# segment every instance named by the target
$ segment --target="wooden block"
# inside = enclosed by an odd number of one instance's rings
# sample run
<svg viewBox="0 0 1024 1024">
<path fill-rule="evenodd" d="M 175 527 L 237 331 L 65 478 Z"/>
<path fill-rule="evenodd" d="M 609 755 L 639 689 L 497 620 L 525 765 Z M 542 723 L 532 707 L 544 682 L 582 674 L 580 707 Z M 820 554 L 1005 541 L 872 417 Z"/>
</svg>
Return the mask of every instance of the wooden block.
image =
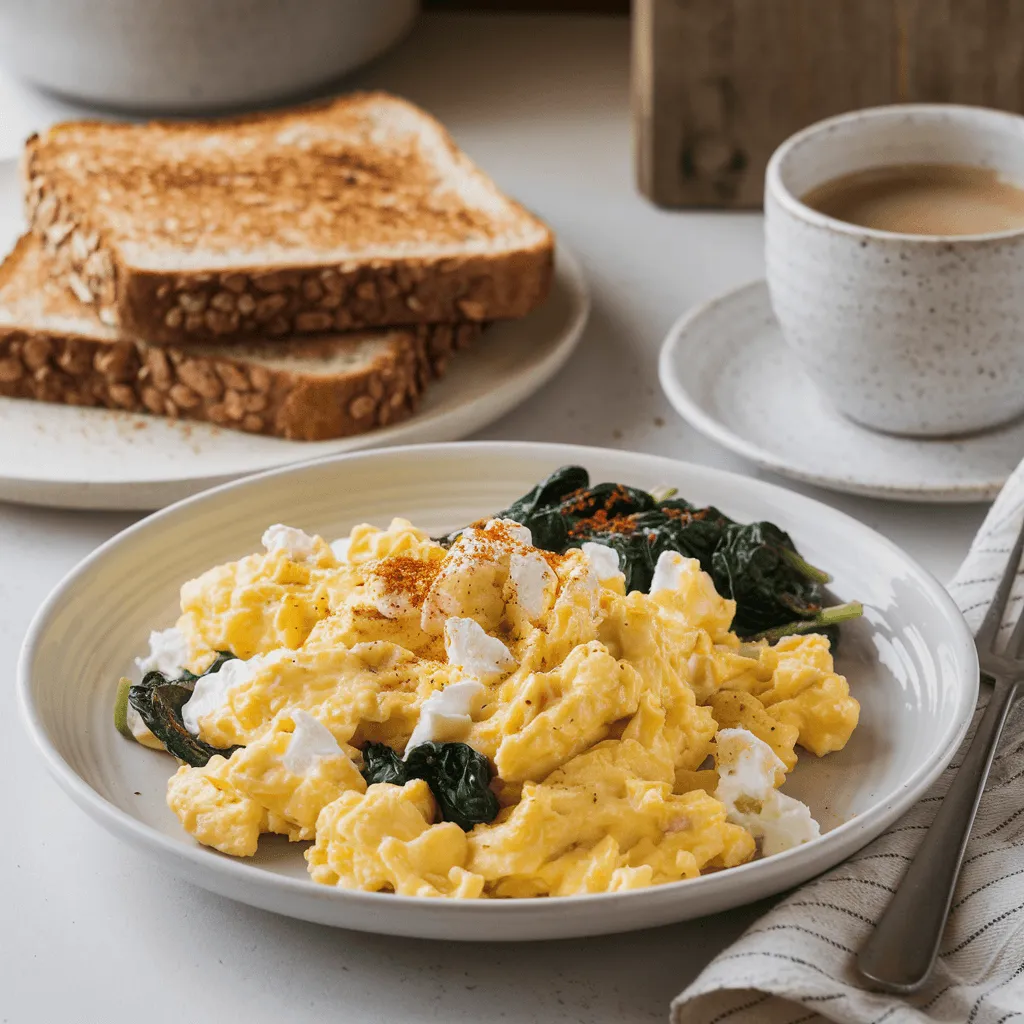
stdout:
<svg viewBox="0 0 1024 1024">
<path fill-rule="evenodd" d="M 1019 0 L 635 0 L 633 31 L 633 87 L 638 187 L 653 201 L 663 206 L 760 207 L 765 167 L 773 149 L 790 134 L 819 119 L 858 108 L 896 102 L 941 101 L 978 104 L 1020 111 L 1024 108 L 1024 3 Z"/>
</svg>

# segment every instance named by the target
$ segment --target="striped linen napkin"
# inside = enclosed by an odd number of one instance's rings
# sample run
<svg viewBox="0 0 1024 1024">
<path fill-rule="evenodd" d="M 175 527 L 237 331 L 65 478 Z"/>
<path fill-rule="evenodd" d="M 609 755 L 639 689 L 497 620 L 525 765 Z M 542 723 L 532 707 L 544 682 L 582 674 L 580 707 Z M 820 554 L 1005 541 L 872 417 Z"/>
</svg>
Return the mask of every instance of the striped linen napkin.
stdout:
<svg viewBox="0 0 1024 1024">
<path fill-rule="evenodd" d="M 970 740 L 991 691 L 984 683 L 968 739 L 928 795 L 884 834 L 845 863 L 790 894 L 712 962 L 672 1004 L 673 1024 L 820 1024 L 830 1020 L 847 1024 L 953 1024 L 998 1024 L 1013 1019 L 1024 1021 L 1024 701 L 1011 711 L 973 829 L 936 969 L 926 988 L 914 996 L 899 997 L 872 990 L 855 972 L 854 957 L 883 911 L 933 817 Z M 1000 493 L 949 589 L 973 630 L 979 627 L 1024 516 L 1024 462 Z M 1024 598 L 1024 578 L 1020 575 L 1004 629 L 1008 629 Z"/>
</svg>

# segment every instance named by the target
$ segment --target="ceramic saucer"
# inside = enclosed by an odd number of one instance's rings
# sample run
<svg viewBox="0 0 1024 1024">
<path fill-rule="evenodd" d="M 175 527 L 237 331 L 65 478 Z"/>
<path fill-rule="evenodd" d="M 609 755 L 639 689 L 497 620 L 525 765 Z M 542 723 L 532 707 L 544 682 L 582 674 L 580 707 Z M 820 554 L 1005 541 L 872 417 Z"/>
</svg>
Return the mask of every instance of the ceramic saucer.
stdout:
<svg viewBox="0 0 1024 1024">
<path fill-rule="evenodd" d="M 757 464 L 778 473 L 830 489 L 894 500 L 942 502 L 965 502 L 991 500 L 1024 455 L 1024 418 L 985 433 L 953 439 L 918 439 L 893 437 L 867 430 L 842 417 L 815 388 L 785 344 L 771 307 L 766 283 L 762 279 L 721 296 L 681 317 L 670 330 L 660 354 L 659 377 L 666 395 L 679 414 L 706 435 Z"/>
</svg>

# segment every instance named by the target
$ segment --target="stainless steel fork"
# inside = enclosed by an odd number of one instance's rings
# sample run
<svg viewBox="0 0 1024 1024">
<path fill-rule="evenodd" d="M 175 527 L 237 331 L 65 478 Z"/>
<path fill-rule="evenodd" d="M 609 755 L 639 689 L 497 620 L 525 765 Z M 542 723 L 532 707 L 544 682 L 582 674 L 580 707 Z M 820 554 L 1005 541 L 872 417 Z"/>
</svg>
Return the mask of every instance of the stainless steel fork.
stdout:
<svg viewBox="0 0 1024 1024">
<path fill-rule="evenodd" d="M 915 992 L 925 984 L 935 963 L 968 839 L 1006 717 L 1024 678 L 1024 612 L 1018 618 L 1004 647 L 999 646 L 1000 627 L 1005 618 L 1024 546 L 1023 524 L 1000 582 L 976 638 L 983 681 L 987 678 L 995 686 L 978 729 L 932 824 L 899 885 L 896 894 L 857 957 L 857 968 L 867 980 L 886 990 L 902 994 Z"/>
</svg>

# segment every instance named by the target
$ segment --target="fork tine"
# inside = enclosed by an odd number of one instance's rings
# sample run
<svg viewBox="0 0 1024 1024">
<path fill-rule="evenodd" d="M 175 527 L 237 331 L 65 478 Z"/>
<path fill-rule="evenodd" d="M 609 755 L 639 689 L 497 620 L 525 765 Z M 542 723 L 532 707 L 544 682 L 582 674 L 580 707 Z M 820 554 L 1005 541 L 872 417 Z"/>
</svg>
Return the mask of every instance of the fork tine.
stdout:
<svg viewBox="0 0 1024 1024">
<path fill-rule="evenodd" d="M 979 649 L 995 650 L 995 644 L 1018 569 L 1024 545 L 1024 521 L 1022 523 L 1014 545 L 1009 555 L 1006 567 L 981 626 L 976 636 L 976 642 Z"/>
</svg>

